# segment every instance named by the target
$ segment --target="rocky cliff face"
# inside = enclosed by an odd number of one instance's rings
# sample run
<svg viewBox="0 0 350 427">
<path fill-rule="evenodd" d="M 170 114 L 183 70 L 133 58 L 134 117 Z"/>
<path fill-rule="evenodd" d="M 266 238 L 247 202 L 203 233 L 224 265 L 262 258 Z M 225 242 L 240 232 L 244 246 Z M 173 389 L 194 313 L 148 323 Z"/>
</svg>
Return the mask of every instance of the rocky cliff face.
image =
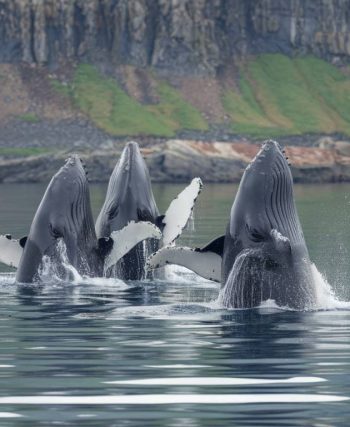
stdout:
<svg viewBox="0 0 350 427">
<path fill-rule="evenodd" d="M 229 65 L 233 59 L 262 52 L 277 52 L 291 55 L 295 53 L 311 53 L 329 60 L 342 58 L 347 60 L 350 56 L 350 0 L 0 0 L 0 62 L 24 62 L 56 65 L 61 59 L 84 60 L 95 62 L 132 64 L 139 67 L 152 66 L 163 71 L 178 74 L 214 74 Z"/>
</svg>

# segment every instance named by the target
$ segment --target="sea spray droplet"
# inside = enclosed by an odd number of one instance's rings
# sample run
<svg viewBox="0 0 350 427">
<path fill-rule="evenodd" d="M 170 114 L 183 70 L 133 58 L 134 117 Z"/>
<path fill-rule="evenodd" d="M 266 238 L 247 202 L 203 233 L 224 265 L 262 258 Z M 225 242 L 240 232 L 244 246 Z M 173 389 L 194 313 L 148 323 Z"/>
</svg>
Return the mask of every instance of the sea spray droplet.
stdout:
<svg viewBox="0 0 350 427">
<path fill-rule="evenodd" d="M 334 291 L 331 286 L 322 274 L 320 273 L 315 264 L 311 264 L 311 270 L 316 288 L 316 303 L 314 308 L 317 310 L 347 309 L 350 309 L 350 301 L 342 301 L 337 298 Z"/>
<path fill-rule="evenodd" d="M 191 237 L 192 237 L 192 233 L 196 232 L 195 231 L 195 219 L 194 212 L 192 209 L 192 211 L 189 218 L 188 222 L 185 229 L 191 233 Z"/>
</svg>

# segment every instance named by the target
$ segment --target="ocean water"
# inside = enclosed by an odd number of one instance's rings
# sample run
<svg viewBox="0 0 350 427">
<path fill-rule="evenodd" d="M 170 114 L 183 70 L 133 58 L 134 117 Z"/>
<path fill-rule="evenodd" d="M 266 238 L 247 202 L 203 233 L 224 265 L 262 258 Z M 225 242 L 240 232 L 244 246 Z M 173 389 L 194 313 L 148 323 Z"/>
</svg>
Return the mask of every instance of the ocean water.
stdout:
<svg viewBox="0 0 350 427">
<path fill-rule="evenodd" d="M 295 186 L 295 192 L 299 213 L 321 295 L 318 310 L 298 312 L 278 307 L 271 300 L 254 310 L 223 310 L 218 303 L 219 285 L 204 280 L 184 269 L 171 267 L 163 280 L 126 283 L 112 279 L 89 279 L 74 275 L 71 282 L 63 283 L 48 275 L 44 284 L 32 286 L 18 286 L 14 284 L 14 272 L 2 265 L 0 278 L 0 426 L 147 426 L 151 427 L 180 426 L 350 426 L 350 420 L 350 229 L 350 184 L 326 186 Z M 231 185 L 206 185 L 198 200 L 193 219 L 180 242 L 187 245 L 200 245 L 224 232 L 236 187 Z M 0 233 L 10 233 L 19 237 L 27 234 L 33 215 L 45 189 L 42 185 L 0 185 Z M 181 185 L 154 185 L 154 191 L 160 210 L 164 211 L 174 196 L 182 189 Z M 92 185 L 91 189 L 93 208 L 96 216 L 104 198 L 105 185 Z"/>
</svg>

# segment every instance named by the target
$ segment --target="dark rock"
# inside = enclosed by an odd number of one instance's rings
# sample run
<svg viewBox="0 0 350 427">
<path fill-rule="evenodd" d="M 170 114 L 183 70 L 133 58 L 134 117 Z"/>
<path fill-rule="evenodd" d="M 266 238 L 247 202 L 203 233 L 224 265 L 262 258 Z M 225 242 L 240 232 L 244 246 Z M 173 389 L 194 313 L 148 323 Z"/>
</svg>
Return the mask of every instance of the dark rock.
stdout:
<svg viewBox="0 0 350 427">
<path fill-rule="evenodd" d="M 0 0 L 0 61 L 46 64 L 53 68 L 62 60 L 86 60 L 101 64 L 131 64 L 140 67 L 152 66 L 163 72 L 174 74 L 214 74 L 230 64 L 233 60 L 249 54 L 265 53 L 302 54 L 314 54 L 338 64 L 349 58 L 350 50 L 349 34 L 350 30 L 350 0 L 131 0 L 41 0 Z"/>
</svg>

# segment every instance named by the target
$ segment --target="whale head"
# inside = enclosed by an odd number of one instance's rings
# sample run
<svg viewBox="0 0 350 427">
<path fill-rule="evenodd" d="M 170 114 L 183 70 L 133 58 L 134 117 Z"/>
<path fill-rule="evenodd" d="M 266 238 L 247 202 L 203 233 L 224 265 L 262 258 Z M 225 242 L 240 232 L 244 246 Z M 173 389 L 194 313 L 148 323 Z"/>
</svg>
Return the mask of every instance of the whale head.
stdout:
<svg viewBox="0 0 350 427">
<path fill-rule="evenodd" d="M 17 282 L 32 282 L 44 255 L 52 255 L 55 251 L 57 241 L 62 240 L 66 247 L 68 260 L 75 268 L 83 262 L 88 264 L 84 259 L 86 254 L 93 250 L 93 246 L 97 243 L 91 209 L 88 182 L 85 170 L 80 158 L 76 155 L 72 155 L 54 176 L 50 182 L 35 214 L 16 275 Z"/>
<path fill-rule="evenodd" d="M 226 305 L 238 307 L 255 306 L 267 299 L 274 299 L 280 304 L 298 308 L 308 306 L 314 301 L 314 294 L 309 257 L 293 196 L 293 182 L 290 168 L 282 150 L 277 142 L 269 140 L 265 142 L 257 155 L 248 166 L 242 178 L 231 212 L 225 243 L 226 249 L 224 253 L 223 266 Z"/>
<path fill-rule="evenodd" d="M 119 230 L 131 221 L 149 221 L 154 223 L 159 214 L 152 190 L 148 168 L 143 158 L 138 145 L 136 142 L 129 142 L 125 147 L 111 175 L 104 204 L 96 222 L 96 232 L 98 237 L 108 237 L 114 231 Z"/>
<path fill-rule="evenodd" d="M 249 165 L 244 173 L 233 205 L 231 210 L 230 227 L 231 236 L 237 234 L 237 227 L 244 227 L 247 237 L 254 237 L 258 240 L 258 233 L 261 238 L 269 235 L 272 230 L 276 230 L 281 234 L 295 241 L 302 238 L 301 231 L 294 201 L 293 188 L 293 181 L 290 169 L 287 160 L 278 143 L 274 141 L 266 141 L 257 155 Z"/>
</svg>

